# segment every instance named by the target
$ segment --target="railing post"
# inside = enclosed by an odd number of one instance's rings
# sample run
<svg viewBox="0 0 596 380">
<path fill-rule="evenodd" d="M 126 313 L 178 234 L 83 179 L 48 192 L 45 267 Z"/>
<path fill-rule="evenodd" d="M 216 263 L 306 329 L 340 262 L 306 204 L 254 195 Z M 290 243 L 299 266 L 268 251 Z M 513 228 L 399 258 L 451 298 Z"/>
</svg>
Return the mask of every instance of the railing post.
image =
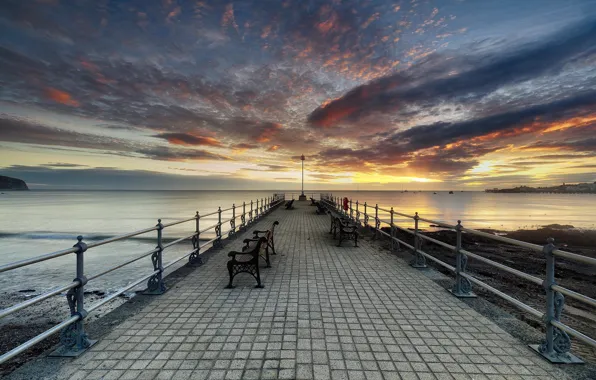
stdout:
<svg viewBox="0 0 596 380">
<path fill-rule="evenodd" d="M 193 248 L 194 250 L 189 257 L 189 264 L 193 265 L 197 265 L 199 266 L 203 264 L 202 258 L 200 256 L 200 216 L 198 211 L 196 211 L 195 220 L 195 234 L 192 239 Z"/>
<path fill-rule="evenodd" d="M 264 201 L 262 197 L 261 200 L 261 206 L 260 210 L 261 218 L 264 213 Z"/>
<path fill-rule="evenodd" d="M 240 228 L 241 230 L 245 230 L 246 228 L 246 203 L 244 200 L 243 205 L 243 206 L 241 218 L 241 224 Z"/>
<path fill-rule="evenodd" d="M 466 278 L 460 274 L 465 273 L 466 268 L 468 259 L 466 255 L 461 252 L 462 246 L 462 231 L 463 227 L 459 219 L 456 228 L 456 246 L 455 250 L 456 256 L 456 278 L 454 287 L 450 290 L 456 297 L 463 298 L 475 298 L 476 296 L 472 291 L 472 286 L 470 281 Z"/>
<path fill-rule="evenodd" d="M 368 224 L 369 218 L 367 212 L 367 204 L 365 201 L 364 206 L 364 221 L 363 223 L 365 228 L 368 228 Z"/>
<path fill-rule="evenodd" d="M 147 283 L 147 288 L 144 294 L 157 295 L 162 294 L 166 291 L 166 287 L 163 281 L 163 247 L 162 236 L 163 226 L 160 219 L 158 219 L 157 230 L 157 245 L 156 247 L 157 251 L 153 253 L 151 257 L 154 271 L 160 271 L 151 277 L 150 277 Z"/>
<path fill-rule="evenodd" d="M 232 216 L 230 220 L 230 230 L 228 234 L 228 238 L 231 238 L 235 236 L 236 234 L 236 207 L 234 203 L 232 206 Z"/>
<path fill-rule="evenodd" d="M 421 249 L 421 239 L 419 236 L 419 216 L 417 211 L 414 217 L 415 226 L 414 243 L 415 250 L 414 254 L 414 258 L 410 264 L 413 268 L 427 268 L 426 262 L 426 258 L 419 252 Z"/>
<path fill-rule="evenodd" d="M 349 217 L 352 221 L 353 219 L 353 207 L 352 198 L 350 198 L 349 205 Z"/>
<path fill-rule="evenodd" d="M 223 248 L 222 237 L 222 212 L 221 207 L 218 207 L 218 223 L 215 228 L 215 231 L 217 240 L 214 241 L 213 246 L 215 248 Z"/>
<path fill-rule="evenodd" d="M 249 219 L 248 223 L 249 225 L 253 223 L 253 202 L 251 199 L 250 208 L 249 215 Z"/>
<path fill-rule="evenodd" d="M 255 220 L 258 220 L 259 218 L 259 200 L 257 197 L 256 201 L 255 212 Z"/>
<path fill-rule="evenodd" d="M 394 241 L 395 235 L 394 216 L 394 212 L 393 207 L 391 207 L 390 212 L 390 230 L 391 248 L 391 252 L 394 252 L 395 250 L 395 239 Z"/>
<path fill-rule="evenodd" d="M 375 232 L 374 239 L 377 239 L 379 235 L 380 223 L 380 221 L 378 217 L 378 204 L 376 204 L 375 207 Z"/>
<path fill-rule="evenodd" d="M 87 249 L 87 245 L 83 241 L 83 236 L 76 237 L 78 241 L 73 247 L 77 247 L 76 256 L 76 277 L 73 281 L 78 283 L 78 286 L 69 290 L 66 296 L 70 311 L 72 316 L 79 316 L 78 321 L 68 326 L 61 331 L 60 339 L 62 346 L 50 355 L 52 356 L 62 356 L 75 357 L 80 355 L 88 348 L 95 344 L 97 340 L 90 340 L 87 335 L 84 328 L 84 320 L 88 314 L 84 307 L 84 286 L 88 281 L 84 273 L 84 253 Z"/>
<path fill-rule="evenodd" d="M 555 257 L 552 252 L 556 249 L 553 238 L 549 238 L 543 250 L 546 260 L 546 277 L 543 283 L 544 288 L 546 292 L 546 312 L 543 317 L 545 323 L 546 333 L 546 339 L 539 345 L 531 345 L 532 348 L 552 363 L 563 363 L 570 364 L 583 363 L 583 361 L 569 352 L 571 345 L 570 339 L 567 333 L 554 326 L 553 321 L 559 322 L 562 311 L 564 307 L 564 295 L 553 290 L 551 286 L 556 285 L 555 278 Z"/>
<path fill-rule="evenodd" d="M 355 212 L 356 216 L 356 223 L 360 224 L 360 218 L 359 203 L 357 199 L 356 204 L 356 214 Z"/>
</svg>

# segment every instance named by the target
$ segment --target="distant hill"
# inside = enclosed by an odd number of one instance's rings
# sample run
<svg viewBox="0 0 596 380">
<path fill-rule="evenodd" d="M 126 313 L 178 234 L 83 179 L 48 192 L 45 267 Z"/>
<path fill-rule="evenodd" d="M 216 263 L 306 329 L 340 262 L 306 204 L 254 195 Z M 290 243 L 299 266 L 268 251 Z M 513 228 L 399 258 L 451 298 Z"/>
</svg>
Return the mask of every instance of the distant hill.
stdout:
<svg viewBox="0 0 596 380">
<path fill-rule="evenodd" d="M 0 176 L 0 190 L 29 190 L 27 185 L 23 180 L 15 178 L 4 176 Z"/>
<path fill-rule="evenodd" d="M 485 192 L 494 193 L 596 193 L 596 182 L 592 183 L 567 184 L 563 183 L 562 185 L 547 187 L 539 187 L 535 188 L 526 186 L 521 186 L 509 189 L 500 189 L 496 188 L 492 189 L 486 189 Z"/>
</svg>

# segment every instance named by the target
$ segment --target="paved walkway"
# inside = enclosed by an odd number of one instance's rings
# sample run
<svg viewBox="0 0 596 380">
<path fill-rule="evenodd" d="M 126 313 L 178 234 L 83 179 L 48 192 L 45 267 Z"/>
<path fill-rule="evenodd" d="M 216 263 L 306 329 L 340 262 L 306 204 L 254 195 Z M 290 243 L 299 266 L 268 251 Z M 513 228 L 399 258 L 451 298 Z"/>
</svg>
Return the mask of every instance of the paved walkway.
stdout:
<svg viewBox="0 0 596 380">
<path fill-rule="evenodd" d="M 357 249 L 347 242 L 339 249 L 328 234 L 328 217 L 315 215 L 314 208 L 300 202 L 295 210 L 278 209 L 261 221 L 257 227 L 263 229 L 277 219 L 280 223 L 276 238 L 278 255 L 273 257 L 272 268 L 262 270 L 265 289 L 254 289 L 254 281 L 250 275 L 237 275 L 235 290 L 223 289 L 228 280 L 226 267 L 227 251 L 239 249 L 244 236 L 228 243 L 225 248 L 163 295 L 158 297 L 133 318 L 124 322 L 88 352 L 61 369 L 58 378 L 93 379 L 386 379 L 562 379 L 561 372 L 537 356 L 528 348 L 401 260 L 376 249 L 363 240 Z"/>
</svg>

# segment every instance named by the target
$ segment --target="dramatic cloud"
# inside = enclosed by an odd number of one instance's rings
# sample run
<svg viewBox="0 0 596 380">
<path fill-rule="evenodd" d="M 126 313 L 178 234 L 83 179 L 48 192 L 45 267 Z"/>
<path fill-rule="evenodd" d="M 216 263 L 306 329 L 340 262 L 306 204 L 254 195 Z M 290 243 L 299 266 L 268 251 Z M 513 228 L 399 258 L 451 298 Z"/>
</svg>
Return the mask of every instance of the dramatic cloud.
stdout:
<svg viewBox="0 0 596 380">
<path fill-rule="evenodd" d="M 450 72 L 446 66 L 441 73 L 442 77 L 419 84 L 411 82 L 418 78 L 412 78 L 403 73 L 382 78 L 352 90 L 340 98 L 322 106 L 313 112 L 309 117 L 310 123 L 327 127 L 335 124 L 355 114 L 359 116 L 366 113 L 377 111 L 391 111 L 408 104 L 419 102 L 431 103 L 468 95 L 472 95 L 475 100 L 492 92 L 501 87 L 530 80 L 545 74 L 556 74 L 567 64 L 596 53 L 596 21 L 590 21 L 555 34 L 542 43 L 521 47 L 519 51 L 502 53 L 493 57 L 477 57 L 470 59 L 478 62 L 466 62 L 473 68 L 461 70 L 456 66 L 459 62 L 455 60 Z"/>
<path fill-rule="evenodd" d="M 196 136 L 191 134 L 181 133 L 164 133 L 154 136 L 166 140 L 172 144 L 179 145 L 189 145 L 191 146 L 196 145 L 215 146 L 219 146 L 223 145 L 216 139 L 211 137 L 200 136 Z"/>
<path fill-rule="evenodd" d="M 306 155 L 310 178 L 329 186 L 344 183 L 396 183 L 410 179 L 437 183 L 494 178 L 520 171 L 517 181 L 542 181 L 545 167 L 573 177 L 578 170 L 589 171 L 596 157 L 594 137 L 596 128 L 596 6 L 590 2 L 548 2 L 529 0 L 522 7 L 508 2 L 489 8 L 478 2 L 416 0 L 391 2 L 380 0 L 262 1 L 224 2 L 209 0 L 82 2 L 74 0 L 38 1 L 0 0 L 0 144 L 3 150 L 0 165 L 15 171 L 22 162 L 35 162 L 38 168 L 80 171 L 93 168 L 100 156 L 127 169 L 122 175 L 144 170 L 149 165 L 165 172 L 216 178 L 237 175 L 248 181 L 256 169 L 273 181 L 272 171 L 296 177 L 301 155 Z"/>
</svg>

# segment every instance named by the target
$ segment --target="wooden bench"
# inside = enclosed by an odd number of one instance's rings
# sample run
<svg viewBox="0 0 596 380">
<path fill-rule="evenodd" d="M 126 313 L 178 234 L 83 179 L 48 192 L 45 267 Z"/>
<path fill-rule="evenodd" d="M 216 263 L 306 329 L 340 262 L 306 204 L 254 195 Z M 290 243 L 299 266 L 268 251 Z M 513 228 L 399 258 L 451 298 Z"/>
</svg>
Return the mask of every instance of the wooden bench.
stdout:
<svg viewBox="0 0 596 380">
<path fill-rule="evenodd" d="M 285 209 L 288 210 L 294 209 L 293 205 L 294 199 L 293 199 L 289 201 L 288 201 L 285 206 Z"/>
<path fill-rule="evenodd" d="M 254 236 L 253 239 L 246 239 L 243 241 L 245 245 L 242 249 L 242 252 L 244 252 L 250 248 L 250 244 L 254 242 L 258 242 L 262 238 L 266 238 L 266 246 L 261 251 L 261 256 L 265 259 L 267 268 L 271 268 L 270 262 L 269 249 L 271 249 L 271 254 L 276 255 L 274 243 L 274 235 L 275 227 L 279 225 L 279 221 L 274 221 L 272 225 L 271 229 L 263 231 L 261 230 L 257 230 L 253 231 Z"/>
<path fill-rule="evenodd" d="M 259 253 L 263 245 L 266 244 L 266 238 L 262 237 L 257 242 L 253 249 L 249 252 L 242 252 L 232 251 L 227 254 L 231 259 L 227 262 L 227 266 L 229 274 L 229 284 L 225 287 L 228 289 L 234 288 L 233 283 L 233 278 L 240 273 L 249 273 L 256 279 L 257 283 L 256 288 L 263 288 L 261 281 L 258 262 L 259 260 Z M 238 260 L 236 257 L 239 256 L 244 259 Z"/>
</svg>

